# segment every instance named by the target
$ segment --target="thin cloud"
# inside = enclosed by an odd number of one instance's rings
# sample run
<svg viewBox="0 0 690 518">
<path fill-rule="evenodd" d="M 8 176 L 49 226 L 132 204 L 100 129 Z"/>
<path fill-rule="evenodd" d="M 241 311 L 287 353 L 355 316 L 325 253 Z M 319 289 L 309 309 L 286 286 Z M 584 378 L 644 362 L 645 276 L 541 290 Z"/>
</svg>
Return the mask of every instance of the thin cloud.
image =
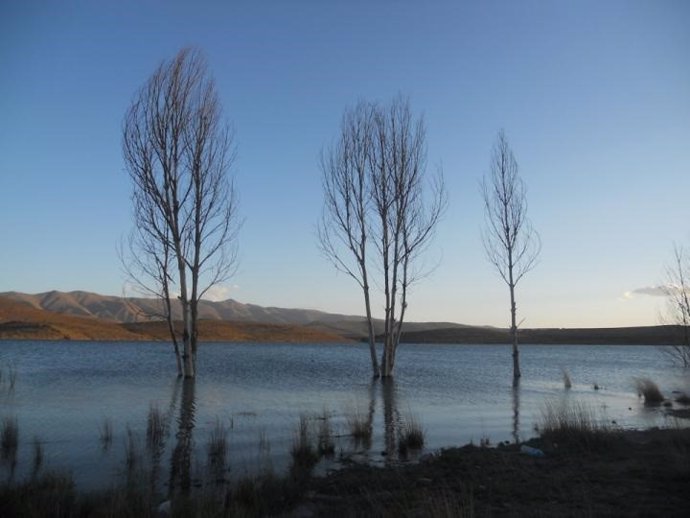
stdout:
<svg viewBox="0 0 690 518">
<path fill-rule="evenodd" d="M 631 299 L 638 295 L 652 296 L 659 297 L 664 297 L 668 296 L 671 292 L 680 290 L 680 287 L 670 284 L 665 285 L 649 286 L 635 289 L 634 290 L 625 292 L 623 296 L 626 299 Z"/>
<path fill-rule="evenodd" d="M 231 291 L 237 290 L 240 286 L 234 285 L 230 286 L 225 284 L 213 285 L 204 295 L 202 299 L 217 302 L 226 300 L 230 298 Z"/>
</svg>

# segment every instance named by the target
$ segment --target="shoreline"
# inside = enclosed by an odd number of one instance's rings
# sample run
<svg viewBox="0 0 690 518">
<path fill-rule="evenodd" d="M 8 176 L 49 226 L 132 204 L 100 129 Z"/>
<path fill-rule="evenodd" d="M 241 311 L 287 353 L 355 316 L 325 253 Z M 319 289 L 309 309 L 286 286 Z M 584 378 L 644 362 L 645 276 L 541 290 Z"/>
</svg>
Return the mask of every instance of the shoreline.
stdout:
<svg viewBox="0 0 690 518">
<path fill-rule="evenodd" d="M 138 516 L 275 516 L 307 518 L 323 516 L 397 516 L 434 517 L 467 516 L 685 516 L 690 504 L 690 428 L 676 428 L 620 431 L 585 427 L 579 430 L 555 429 L 522 443 L 483 444 L 444 448 L 421 456 L 418 462 L 380 467 L 352 462 L 323 476 L 312 475 L 313 464 L 294 464 L 286 476 L 279 477 L 272 473 L 240 480 L 229 486 L 212 484 L 168 500 L 166 495 L 150 492 L 145 478 L 128 478 L 122 487 L 92 492 L 78 492 L 65 473 L 47 472 L 21 482 L 4 480 L 0 485 L 0 516 L 52 516 L 58 506 L 65 516 L 133 515 Z"/>
</svg>

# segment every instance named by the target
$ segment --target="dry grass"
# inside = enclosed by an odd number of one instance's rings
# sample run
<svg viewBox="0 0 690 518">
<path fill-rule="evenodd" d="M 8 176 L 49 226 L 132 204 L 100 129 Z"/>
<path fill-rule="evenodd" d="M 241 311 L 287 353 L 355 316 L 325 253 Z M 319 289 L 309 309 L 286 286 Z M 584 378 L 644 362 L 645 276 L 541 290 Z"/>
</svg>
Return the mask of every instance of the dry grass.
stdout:
<svg viewBox="0 0 690 518">
<path fill-rule="evenodd" d="M 643 397 L 645 405 L 657 405 L 663 402 L 665 398 L 656 384 L 648 378 L 638 378 L 634 380 L 639 397 Z"/>
<path fill-rule="evenodd" d="M 44 456 L 43 447 L 41 442 L 38 437 L 34 437 L 32 445 L 33 445 L 33 461 L 32 471 L 34 478 L 39 472 L 43 464 Z"/>
<path fill-rule="evenodd" d="M 129 475 L 133 474 L 135 470 L 141 461 L 138 442 L 135 434 L 129 426 L 127 425 L 125 441 L 125 465 L 127 474 Z"/>
<path fill-rule="evenodd" d="M 152 450 L 158 450 L 163 444 L 167 434 L 167 427 L 163 413 L 157 405 L 152 403 L 149 408 L 147 419 L 147 426 L 146 435 L 147 447 Z"/>
<path fill-rule="evenodd" d="M 350 437 L 351 436 L 356 447 L 363 446 L 366 448 L 370 447 L 372 434 L 372 427 L 370 421 L 364 413 L 358 410 L 354 410 L 346 415 L 346 422 Z"/>
<path fill-rule="evenodd" d="M 113 429 L 112 420 L 106 417 L 102 422 L 99 433 L 99 438 L 101 446 L 103 451 L 107 451 L 111 447 L 113 438 Z"/>
<path fill-rule="evenodd" d="M 319 458 L 318 454 L 314 446 L 307 416 L 301 414 L 294 436 L 291 450 L 292 466 L 292 471 L 309 471 L 315 465 Z"/>
<path fill-rule="evenodd" d="M 571 446 L 587 448 L 595 448 L 604 447 L 612 441 L 612 430 L 605 421 L 599 418 L 593 408 L 580 402 L 566 403 L 561 402 L 547 401 L 542 408 L 542 419 L 537 428 L 543 439 L 558 444 L 567 444 Z"/>
<path fill-rule="evenodd" d="M 398 451 L 401 455 L 405 455 L 411 450 L 422 450 L 425 441 L 424 430 L 419 420 L 416 416 L 411 415 L 404 419 L 398 430 Z"/>
<path fill-rule="evenodd" d="M 213 428 L 210 433 L 206 446 L 207 454 L 207 460 L 209 468 L 219 478 L 224 471 L 226 466 L 228 453 L 229 449 L 228 444 L 228 430 L 221 421 L 217 419 Z"/>
<path fill-rule="evenodd" d="M 15 464 L 19 440 L 19 431 L 17 419 L 13 417 L 5 417 L 2 422 L 2 429 L 0 432 L 0 455 L 3 461 L 7 461 L 11 464 Z"/>
<path fill-rule="evenodd" d="M 335 445 L 333 437 L 333 434 L 330 422 L 330 417 L 325 409 L 319 419 L 319 423 L 317 437 L 317 451 L 320 456 L 325 456 L 329 457 L 333 455 L 335 451 Z"/>
</svg>

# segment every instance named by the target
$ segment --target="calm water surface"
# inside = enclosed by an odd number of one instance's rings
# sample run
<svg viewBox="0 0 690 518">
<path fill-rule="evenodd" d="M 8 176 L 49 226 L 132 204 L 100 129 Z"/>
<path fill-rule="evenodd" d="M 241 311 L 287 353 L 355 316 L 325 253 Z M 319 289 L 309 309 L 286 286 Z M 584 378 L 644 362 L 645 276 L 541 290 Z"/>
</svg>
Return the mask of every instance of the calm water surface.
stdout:
<svg viewBox="0 0 690 518">
<path fill-rule="evenodd" d="M 400 345 L 394 383 L 371 383 L 367 345 L 202 344 L 199 351 L 198 378 L 191 393 L 175 377 L 174 357 L 168 343 L 0 342 L 0 366 L 12 365 L 17 375 L 13 393 L 0 392 L 0 418 L 16 417 L 19 424 L 20 444 L 16 476 L 25 475 L 31 462 L 33 437 L 42 441 L 47 466 L 71 469 L 79 486 L 90 488 L 102 486 L 123 470 L 125 441 L 128 427 L 144 449 L 148 409 L 155 404 L 167 418 L 170 430 L 162 458 L 169 459 L 179 439 L 181 399 L 192 403 L 183 426 L 191 431 L 191 446 L 202 463 L 210 433 L 217 421 L 229 428 L 230 472 L 237 477 L 269 465 L 278 470 L 285 469 L 299 415 L 306 415 L 317 425 L 319 416 L 328 415 L 335 435 L 337 451 L 375 462 L 388 462 L 392 457 L 380 453 L 391 448 L 396 426 L 413 415 L 426 430 L 426 450 L 489 439 L 494 442 L 532 437 L 546 401 L 577 401 L 591 406 L 602 419 L 632 428 L 676 425 L 658 408 L 645 408 L 634 390 L 634 377 L 648 377 L 657 382 L 668 397 L 675 389 L 690 393 L 690 376 L 672 365 L 658 348 L 641 346 L 521 346 L 523 378 L 518 392 L 511 389 L 511 357 L 508 345 Z M 347 415 L 371 416 L 374 433 L 371 447 L 354 446 L 347 436 Z M 99 436 L 104 419 L 112 420 L 114 435 L 112 446 L 104 451 Z M 566 368 L 574 383 L 570 391 L 564 390 L 562 372 Z M 335 460 L 321 469 L 338 465 Z"/>
</svg>

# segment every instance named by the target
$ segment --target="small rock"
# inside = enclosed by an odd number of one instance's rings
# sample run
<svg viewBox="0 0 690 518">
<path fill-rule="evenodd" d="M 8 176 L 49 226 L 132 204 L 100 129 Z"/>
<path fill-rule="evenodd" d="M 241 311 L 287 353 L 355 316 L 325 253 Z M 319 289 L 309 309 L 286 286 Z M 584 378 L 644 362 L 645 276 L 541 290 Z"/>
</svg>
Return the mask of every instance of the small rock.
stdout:
<svg viewBox="0 0 690 518">
<path fill-rule="evenodd" d="M 537 448 L 534 448 L 526 445 L 522 445 L 520 451 L 523 453 L 533 457 L 544 457 L 545 455 L 543 451 Z"/>
</svg>

